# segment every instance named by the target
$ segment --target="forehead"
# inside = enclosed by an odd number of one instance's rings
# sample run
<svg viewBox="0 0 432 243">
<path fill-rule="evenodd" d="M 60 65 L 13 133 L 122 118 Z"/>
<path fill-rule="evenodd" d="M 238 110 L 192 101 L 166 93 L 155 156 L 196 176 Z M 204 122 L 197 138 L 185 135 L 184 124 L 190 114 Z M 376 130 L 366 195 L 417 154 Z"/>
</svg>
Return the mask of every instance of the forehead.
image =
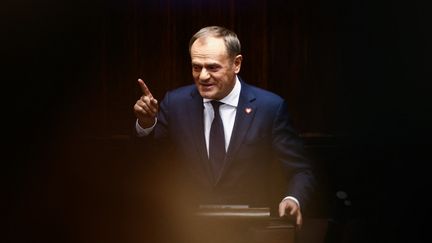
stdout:
<svg viewBox="0 0 432 243">
<path fill-rule="evenodd" d="M 220 59 L 227 58 L 228 57 L 226 47 L 223 38 L 207 37 L 201 37 L 195 41 L 191 47 L 191 51 L 190 52 L 192 60 L 197 59 L 214 59 L 218 60 Z"/>
</svg>

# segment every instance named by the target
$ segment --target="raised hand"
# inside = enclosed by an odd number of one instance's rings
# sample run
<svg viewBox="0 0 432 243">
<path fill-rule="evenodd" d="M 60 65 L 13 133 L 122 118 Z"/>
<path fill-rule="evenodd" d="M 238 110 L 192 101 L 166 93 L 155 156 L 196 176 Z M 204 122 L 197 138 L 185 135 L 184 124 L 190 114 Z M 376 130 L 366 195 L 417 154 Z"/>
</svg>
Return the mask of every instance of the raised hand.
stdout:
<svg viewBox="0 0 432 243">
<path fill-rule="evenodd" d="M 158 102 L 153 96 L 145 83 L 142 79 L 138 79 L 138 84 L 140 85 L 143 95 L 136 102 L 134 106 L 134 113 L 138 120 L 139 125 L 143 128 L 148 128 L 154 125 L 155 121 L 155 118 L 159 109 Z"/>
</svg>

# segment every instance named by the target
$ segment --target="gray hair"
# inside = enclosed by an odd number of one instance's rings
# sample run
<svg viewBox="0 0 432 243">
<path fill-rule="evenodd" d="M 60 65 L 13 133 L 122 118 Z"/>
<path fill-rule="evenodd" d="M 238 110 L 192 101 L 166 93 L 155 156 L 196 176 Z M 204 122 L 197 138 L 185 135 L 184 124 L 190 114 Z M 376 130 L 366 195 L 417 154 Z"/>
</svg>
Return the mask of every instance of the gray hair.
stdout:
<svg viewBox="0 0 432 243">
<path fill-rule="evenodd" d="M 226 48 L 228 56 L 233 57 L 234 57 L 241 53 L 241 47 L 240 42 L 236 34 L 232 31 L 223 27 L 217 26 L 209 26 L 201 29 L 196 33 L 194 34 L 190 40 L 189 45 L 189 52 L 191 49 L 191 47 L 196 40 L 202 37 L 208 37 L 223 38 Z"/>
</svg>

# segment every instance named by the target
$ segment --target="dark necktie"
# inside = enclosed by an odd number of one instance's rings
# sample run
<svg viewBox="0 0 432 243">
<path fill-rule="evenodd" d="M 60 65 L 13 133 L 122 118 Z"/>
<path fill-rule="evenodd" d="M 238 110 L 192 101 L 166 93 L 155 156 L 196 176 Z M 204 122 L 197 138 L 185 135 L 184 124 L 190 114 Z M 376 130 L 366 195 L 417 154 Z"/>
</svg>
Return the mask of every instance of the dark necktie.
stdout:
<svg viewBox="0 0 432 243">
<path fill-rule="evenodd" d="M 211 103 L 213 107 L 214 111 L 214 118 L 211 125 L 209 143 L 209 158 L 215 178 L 218 178 L 220 172 L 222 168 L 225 158 L 226 153 L 225 148 L 225 140 L 223 124 L 220 115 L 219 110 L 219 106 L 224 103 L 217 101 L 213 100 Z"/>
</svg>

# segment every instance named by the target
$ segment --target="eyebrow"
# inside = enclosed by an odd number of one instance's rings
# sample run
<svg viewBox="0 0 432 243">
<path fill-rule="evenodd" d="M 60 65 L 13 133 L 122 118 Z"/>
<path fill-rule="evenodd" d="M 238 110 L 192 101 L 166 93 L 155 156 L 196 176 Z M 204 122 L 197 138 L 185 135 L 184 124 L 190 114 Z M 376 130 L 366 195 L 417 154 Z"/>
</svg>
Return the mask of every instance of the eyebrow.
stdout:
<svg viewBox="0 0 432 243">
<path fill-rule="evenodd" d="M 206 63 L 203 64 L 195 62 L 190 63 L 193 65 L 204 66 L 221 66 L 221 64 L 216 62 Z"/>
</svg>

